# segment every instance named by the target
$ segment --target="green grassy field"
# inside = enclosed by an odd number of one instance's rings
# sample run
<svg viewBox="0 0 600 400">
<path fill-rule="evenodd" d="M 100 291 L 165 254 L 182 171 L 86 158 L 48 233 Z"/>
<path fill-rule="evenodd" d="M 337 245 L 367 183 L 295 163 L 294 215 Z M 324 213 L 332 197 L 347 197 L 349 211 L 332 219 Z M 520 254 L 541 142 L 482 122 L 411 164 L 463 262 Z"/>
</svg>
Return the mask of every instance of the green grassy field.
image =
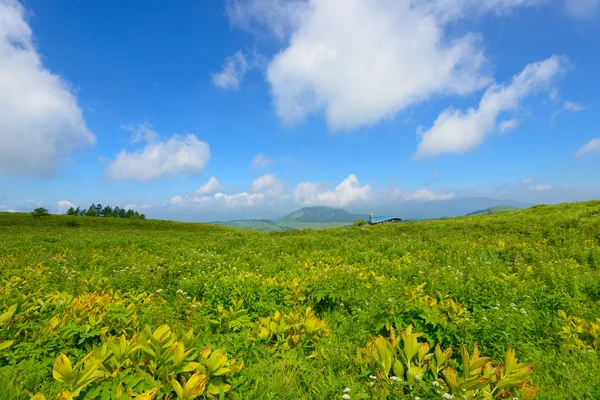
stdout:
<svg viewBox="0 0 600 400">
<path fill-rule="evenodd" d="M 271 234 L 203 224 L 59 216 L 36 219 L 25 214 L 0 214 L 0 399 L 28 399 L 30 394 L 42 393 L 49 399 L 70 394 L 79 399 L 109 398 L 354 399 L 532 398 L 547 399 L 600 399 L 600 201 L 534 208 L 473 217 L 315 231 L 295 231 Z M 522 365 L 515 365 L 508 350 L 512 347 Z M 452 347 L 450 361 L 442 351 Z M 469 355 L 460 356 L 462 344 Z"/>
</svg>

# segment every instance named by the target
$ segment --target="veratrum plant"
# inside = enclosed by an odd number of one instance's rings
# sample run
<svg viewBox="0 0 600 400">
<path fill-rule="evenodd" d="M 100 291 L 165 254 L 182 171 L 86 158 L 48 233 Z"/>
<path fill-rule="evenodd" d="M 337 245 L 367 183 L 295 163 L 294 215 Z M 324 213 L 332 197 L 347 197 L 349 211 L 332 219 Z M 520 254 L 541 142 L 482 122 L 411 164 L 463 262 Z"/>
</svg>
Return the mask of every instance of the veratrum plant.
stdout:
<svg viewBox="0 0 600 400">
<path fill-rule="evenodd" d="M 584 350 L 596 351 L 600 350 L 600 318 L 596 318 L 596 321 L 588 321 L 584 319 L 573 316 L 569 316 L 563 311 L 559 309 L 558 314 L 563 320 L 564 324 L 560 333 L 560 336 L 565 340 L 565 344 L 569 347 Z"/>
<path fill-rule="evenodd" d="M 208 349 L 200 350 L 192 346 L 195 339 L 192 329 L 180 338 L 173 333 L 166 324 L 152 331 L 148 326 L 141 332 L 128 337 L 124 334 L 120 337 L 106 337 L 100 347 L 89 353 L 73 367 L 68 357 L 61 353 L 54 362 L 53 377 L 64 384 L 65 389 L 57 399 L 69 399 L 84 395 L 85 399 L 129 399 L 135 397 L 139 399 L 170 399 L 174 397 L 185 400 L 222 396 L 231 389 L 231 378 L 241 370 L 243 362 L 228 359 L 225 351 Z M 42 394 L 38 394 L 36 399 L 45 399 Z"/>
<path fill-rule="evenodd" d="M 329 336 L 330 332 L 325 321 L 319 320 L 309 306 L 305 311 L 300 311 L 288 313 L 277 311 L 275 314 L 265 318 L 260 317 L 257 326 L 257 339 L 273 344 L 273 349 L 288 350 L 293 347 L 301 347 L 313 349 L 317 342 L 326 337 Z"/>
<path fill-rule="evenodd" d="M 372 377 L 404 386 L 407 390 L 411 390 L 425 382 L 430 386 L 433 383 L 444 389 L 444 383 L 449 393 L 461 398 L 474 399 L 502 399 L 517 396 L 524 399 L 532 399 L 537 391 L 527 383 L 532 371 L 532 364 L 518 363 L 511 346 L 507 351 L 503 364 L 495 363 L 488 357 L 481 357 L 476 342 L 471 356 L 463 345 L 460 360 L 451 360 L 452 348 L 442 350 L 439 344 L 431 351 L 429 343 L 417 340 L 423 334 L 412 332 L 411 324 L 398 338 L 392 328 L 389 338 L 378 336 L 372 339 L 365 348 L 358 349 L 355 361 L 358 365 L 367 368 Z"/>
</svg>

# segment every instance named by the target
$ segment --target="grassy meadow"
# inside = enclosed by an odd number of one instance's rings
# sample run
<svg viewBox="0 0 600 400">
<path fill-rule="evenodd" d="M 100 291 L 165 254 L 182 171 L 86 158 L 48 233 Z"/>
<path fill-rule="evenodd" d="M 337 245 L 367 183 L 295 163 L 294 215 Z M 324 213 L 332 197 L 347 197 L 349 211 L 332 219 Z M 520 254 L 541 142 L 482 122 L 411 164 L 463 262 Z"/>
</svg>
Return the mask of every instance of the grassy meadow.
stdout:
<svg viewBox="0 0 600 400">
<path fill-rule="evenodd" d="M 177 399 L 209 398 L 248 399 L 530 399 L 599 399 L 600 391 L 600 201 L 549 206 L 478 216 L 387 225 L 273 233 L 262 233 L 220 226 L 159 221 L 62 216 L 37 218 L 24 214 L 0 213 L 0 399 Z"/>
</svg>

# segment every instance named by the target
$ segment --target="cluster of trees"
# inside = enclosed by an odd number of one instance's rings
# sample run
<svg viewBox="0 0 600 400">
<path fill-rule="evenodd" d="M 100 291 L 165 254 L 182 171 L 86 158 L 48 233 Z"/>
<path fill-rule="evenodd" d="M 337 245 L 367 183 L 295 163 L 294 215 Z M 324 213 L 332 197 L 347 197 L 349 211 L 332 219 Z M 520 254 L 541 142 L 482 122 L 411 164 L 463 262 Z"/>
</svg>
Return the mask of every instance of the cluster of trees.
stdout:
<svg viewBox="0 0 600 400">
<path fill-rule="evenodd" d="M 88 209 L 77 207 L 76 209 L 72 207 L 66 212 L 67 215 L 80 216 L 108 217 L 117 218 L 131 218 L 146 219 L 145 215 L 131 209 L 127 209 L 116 207 L 106 206 L 104 207 L 100 204 L 92 204 Z"/>
</svg>

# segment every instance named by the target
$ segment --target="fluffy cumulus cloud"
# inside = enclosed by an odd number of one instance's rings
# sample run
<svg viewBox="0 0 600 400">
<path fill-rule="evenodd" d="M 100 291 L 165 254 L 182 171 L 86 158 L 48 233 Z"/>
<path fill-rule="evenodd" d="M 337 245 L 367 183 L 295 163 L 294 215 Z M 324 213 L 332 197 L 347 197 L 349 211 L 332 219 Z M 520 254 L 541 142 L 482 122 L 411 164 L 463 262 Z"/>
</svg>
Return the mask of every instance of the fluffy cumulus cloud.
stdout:
<svg viewBox="0 0 600 400">
<path fill-rule="evenodd" d="M 159 137 L 148 124 L 142 124 L 133 130 L 134 136 L 134 142 L 145 142 L 145 147 L 132 151 L 122 150 L 110 164 L 107 169 L 108 176 L 116 180 L 139 180 L 144 181 L 173 176 L 180 173 L 186 172 L 194 174 L 202 173 L 210 158 L 210 150 L 208 144 L 198 139 L 194 134 L 174 135 L 168 139 L 161 142 Z"/>
<path fill-rule="evenodd" d="M 353 205 L 366 204 L 387 204 L 399 201 L 424 201 L 445 200 L 453 198 L 456 194 L 447 192 L 437 192 L 426 188 L 418 189 L 414 191 L 406 191 L 395 188 L 390 188 L 376 189 L 369 185 L 362 185 L 355 175 L 351 174 L 332 190 L 328 190 L 328 185 L 324 183 L 303 182 L 298 184 L 294 192 L 294 199 L 299 205 L 312 206 L 321 205 L 335 207 L 345 207 Z"/>
<path fill-rule="evenodd" d="M 258 154 L 260 155 L 255 156 L 252 163 L 252 166 L 256 168 L 267 168 L 272 165 L 274 164 L 275 160 L 269 158 L 262 154 Z"/>
<path fill-rule="evenodd" d="M 222 190 L 215 177 L 210 191 L 202 191 L 201 189 L 208 185 L 210 181 L 200 189 L 182 196 L 175 196 L 170 199 L 169 205 L 176 208 L 194 208 L 208 211 L 212 210 L 229 209 L 240 209 L 251 208 L 262 205 L 267 206 L 286 200 L 288 197 L 283 191 L 284 187 L 283 182 L 273 174 L 267 174 L 258 178 L 252 182 L 250 190 L 238 193 L 232 193 L 228 194 L 216 190 Z M 218 189 L 214 185 L 218 185 Z"/>
<path fill-rule="evenodd" d="M 576 153 L 577 156 L 582 156 L 594 154 L 600 154 L 600 138 L 596 138 L 591 140 L 586 144 L 579 149 Z"/>
<path fill-rule="evenodd" d="M 358 201 L 365 202 L 372 198 L 373 192 L 371 186 L 367 185 L 362 186 L 356 176 L 351 174 L 332 190 L 326 190 L 326 184 L 320 183 L 305 182 L 299 183 L 294 192 L 294 198 L 297 203 L 303 205 L 322 205 L 336 207 L 343 207 Z"/>
<path fill-rule="evenodd" d="M 273 174 L 267 174 L 260 177 L 253 181 L 252 186 L 252 192 L 266 192 L 270 195 L 279 195 L 283 192 L 284 186 L 283 182 Z"/>
<path fill-rule="evenodd" d="M 213 193 L 218 191 L 222 189 L 222 187 L 216 177 L 211 177 L 208 182 L 203 185 L 198 189 L 195 192 L 196 194 L 201 195 L 205 195 Z"/>
<path fill-rule="evenodd" d="M 435 95 L 466 95 L 491 83 L 487 70 L 487 64 L 481 39 L 477 34 L 455 35 L 452 28 L 457 20 L 484 13 L 506 14 L 517 7 L 540 5 L 550 0 L 375 0 L 367 2 L 362 0 L 227 0 L 226 5 L 227 15 L 233 25 L 254 33 L 263 29 L 282 40 L 283 48 L 267 64 L 267 75 L 277 113 L 283 121 L 291 123 L 301 120 L 311 113 L 324 113 L 331 129 L 351 129 L 392 117 L 402 110 L 417 104 Z"/>
<path fill-rule="evenodd" d="M 77 205 L 69 201 L 65 200 L 62 200 L 57 202 L 57 208 L 59 211 L 60 212 L 65 212 L 71 208 L 77 209 Z"/>
<path fill-rule="evenodd" d="M 533 178 L 529 177 L 528 178 L 524 178 L 521 182 L 523 184 L 528 184 L 533 182 Z"/>
<path fill-rule="evenodd" d="M 378 0 L 367 2 L 360 0 L 321 0 L 312 2 L 301 23 L 290 37 L 289 46 L 276 55 L 268 66 L 267 78 L 272 88 L 276 110 L 281 119 L 289 123 L 302 120 L 307 114 L 324 111 L 331 129 L 350 129 L 394 116 L 398 111 L 429 98 L 432 94 L 466 94 L 480 88 L 489 81 L 482 69 L 485 61 L 479 38 L 471 34 L 446 40 L 442 24 L 424 7 L 418 7 L 405 0 L 398 1 Z"/>
<path fill-rule="evenodd" d="M 32 31 L 24 16 L 25 10 L 17 0 L 0 0 L 0 174 L 23 173 L 44 176 L 50 174 L 59 160 L 67 156 L 80 147 L 95 144 L 95 136 L 88 130 L 76 98 L 67 82 L 45 68 L 32 40 Z"/>
<path fill-rule="evenodd" d="M 445 153 L 463 153 L 471 150 L 481 145 L 486 137 L 494 131 L 499 114 L 503 112 L 517 109 L 520 103 L 525 97 L 530 96 L 542 90 L 550 88 L 554 78 L 563 70 L 566 61 L 563 57 L 554 56 L 543 61 L 530 64 L 518 75 L 514 77 L 509 85 L 502 85 L 494 84 L 485 91 L 477 109 L 471 108 L 465 112 L 452 108 L 446 109 L 439 115 L 431 128 L 421 133 L 422 137 L 417 151 L 416 158 L 422 158 L 433 157 Z"/>
</svg>

